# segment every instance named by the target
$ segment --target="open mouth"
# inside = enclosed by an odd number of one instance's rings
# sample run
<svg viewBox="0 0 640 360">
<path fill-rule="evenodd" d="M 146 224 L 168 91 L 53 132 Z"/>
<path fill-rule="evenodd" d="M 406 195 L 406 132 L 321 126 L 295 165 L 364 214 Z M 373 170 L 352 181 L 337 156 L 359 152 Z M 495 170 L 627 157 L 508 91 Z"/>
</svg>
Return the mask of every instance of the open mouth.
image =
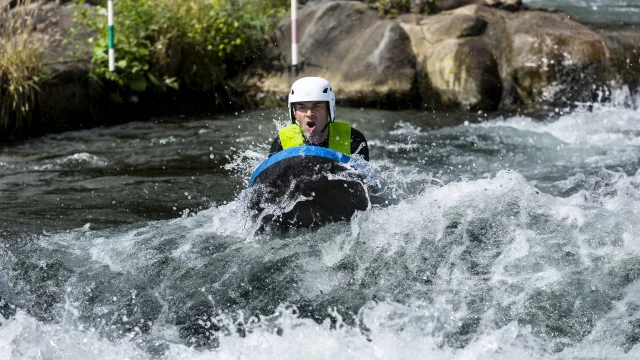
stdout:
<svg viewBox="0 0 640 360">
<path fill-rule="evenodd" d="M 308 121 L 307 124 L 306 124 L 308 128 L 312 131 L 313 131 L 316 125 L 315 121 Z"/>
</svg>

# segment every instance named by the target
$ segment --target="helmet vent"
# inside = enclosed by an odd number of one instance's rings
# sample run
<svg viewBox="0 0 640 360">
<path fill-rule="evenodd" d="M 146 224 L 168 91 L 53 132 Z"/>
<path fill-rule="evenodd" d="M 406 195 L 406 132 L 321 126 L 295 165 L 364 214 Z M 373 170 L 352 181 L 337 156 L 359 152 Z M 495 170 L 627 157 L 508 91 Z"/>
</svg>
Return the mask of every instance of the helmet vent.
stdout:
<svg viewBox="0 0 640 360">
<path fill-rule="evenodd" d="M 325 88 L 323 91 L 323 93 L 327 93 L 329 89 L 330 88 Z"/>
<path fill-rule="evenodd" d="M 294 94 L 294 90 L 292 88 L 291 92 L 292 96 Z"/>
</svg>

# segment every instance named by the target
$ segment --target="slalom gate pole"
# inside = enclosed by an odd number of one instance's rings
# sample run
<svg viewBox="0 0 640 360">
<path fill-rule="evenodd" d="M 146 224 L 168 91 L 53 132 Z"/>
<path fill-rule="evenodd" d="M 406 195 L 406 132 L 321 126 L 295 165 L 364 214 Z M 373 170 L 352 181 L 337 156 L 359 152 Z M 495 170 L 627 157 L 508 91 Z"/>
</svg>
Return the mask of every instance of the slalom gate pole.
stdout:
<svg viewBox="0 0 640 360">
<path fill-rule="evenodd" d="M 291 31 L 292 31 L 291 35 L 292 39 L 291 48 L 292 54 L 291 56 L 292 64 L 291 64 L 294 75 L 297 76 L 299 71 L 298 66 L 298 54 L 297 31 L 297 0 L 291 0 Z"/>
<path fill-rule="evenodd" d="M 109 46 L 108 50 L 109 66 L 109 71 L 114 73 L 115 69 L 115 60 L 114 37 L 114 15 L 113 0 L 108 0 L 108 40 Z"/>
</svg>

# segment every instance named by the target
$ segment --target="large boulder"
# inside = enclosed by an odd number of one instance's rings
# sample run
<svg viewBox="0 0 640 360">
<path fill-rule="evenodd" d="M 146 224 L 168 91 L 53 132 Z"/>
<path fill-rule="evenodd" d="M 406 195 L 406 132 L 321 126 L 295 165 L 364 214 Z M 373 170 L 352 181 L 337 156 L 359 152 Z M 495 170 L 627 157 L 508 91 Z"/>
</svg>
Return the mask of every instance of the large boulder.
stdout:
<svg viewBox="0 0 640 360">
<path fill-rule="evenodd" d="M 410 40 L 403 28 L 392 20 L 380 19 L 376 11 L 372 10 L 364 3 L 355 1 L 336 1 L 332 2 L 309 3 L 298 11 L 298 28 L 300 72 L 296 75 L 288 71 L 291 59 L 291 21 L 286 17 L 277 29 L 273 44 L 269 51 L 276 58 L 280 71 L 271 74 L 258 85 L 263 93 L 285 100 L 292 82 L 298 77 L 311 76 L 322 76 L 330 81 L 340 104 L 355 106 L 369 106 L 391 108 L 413 106 L 418 93 L 415 88 L 415 57 L 411 49 Z"/>
<path fill-rule="evenodd" d="M 406 16 L 398 19 L 410 38 L 417 62 L 418 86 L 422 107 L 438 109 L 473 109 L 492 110 L 497 109 L 501 101 L 503 88 L 498 65 L 490 46 L 481 36 L 487 31 L 488 22 L 479 16 L 460 12 L 444 12 L 433 16 L 421 17 L 417 22 Z"/>
<path fill-rule="evenodd" d="M 437 43 L 444 40 L 475 36 L 483 34 L 487 26 L 487 21 L 477 16 L 464 14 L 440 14 L 431 17 L 425 18 L 420 24 L 426 40 L 432 43 Z"/>
<path fill-rule="evenodd" d="M 469 5 L 438 14 L 413 20 L 405 16 L 398 19 L 410 36 L 418 67 L 418 86 L 423 105 L 436 108 L 447 108 L 451 107 L 491 109 L 498 103 L 504 108 L 519 106 L 532 109 L 549 106 L 564 106 L 595 99 L 603 87 L 610 87 L 612 83 L 630 85 L 633 91 L 639 86 L 640 78 L 640 33 L 628 31 L 596 31 L 569 18 L 566 14 L 556 11 L 527 10 L 515 12 L 487 6 Z"/>
<path fill-rule="evenodd" d="M 571 19 L 563 12 L 526 8 L 518 1 L 476 0 L 439 2 L 454 9 L 429 16 L 406 14 L 392 20 L 380 18 L 362 3 L 346 1 L 310 3 L 299 11 L 301 76 L 318 75 L 330 80 L 343 104 L 355 106 L 381 106 L 389 108 L 409 106 L 438 109 L 491 110 L 521 106 L 531 109 L 571 105 L 577 102 L 592 101 L 603 87 L 616 83 L 631 85 L 634 90 L 639 84 L 640 72 L 637 54 L 640 50 L 640 36 L 635 32 L 594 30 Z M 278 35 L 271 50 L 277 59 L 279 72 L 271 72 L 260 85 L 261 92 L 278 96 L 283 100 L 296 76 L 286 71 L 291 56 L 289 19 L 285 19 L 278 28 Z"/>
<path fill-rule="evenodd" d="M 640 73 L 637 62 L 640 45 L 640 38 L 638 34 L 619 32 L 596 31 L 569 18 L 566 14 L 535 11 L 528 11 L 507 15 L 507 30 L 512 39 L 511 72 L 512 84 L 517 91 L 515 95 L 520 102 L 530 106 L 549 105 L 553 106 L 570 105 L 576 102 L 593 101 L 602 88 L 611 86 L 612 82 L 637 86 Z"/>
<path fill-rule="evenodd" d="M 590 101 L 592 84 L 601 84 L 610 76 L 607 72 L 608 49 L 602 37 L 587 27 L 570 19 L 564 14 L 529 11 L 508 17 L 507 28 L 512 40 L 512 81 L 521 100 L 526 104 L 538 102 L 554 105 L 566 104 L 575 101 Z"/>
<path fill-rule="evenodd" d="M 497 63 L 492 52 L 481 39 L 450 39 L 436 44 L 427 61 L 425 70 L 429 80 L 429 85 L 424 87 L 423 98 L 423 104 L 430 108 L 461 108 L 467 110 L 494 110 L 498 108 L 502 94 L 502 85 L 499 74 Z"/>
<path fill-rule="evenodd" d="M 633 31 L 603 30 L 598 33 L 603 39 L 606 45 L 608 58 L 608 63 L 615 75 L 615 79 L 618 83 L 627 85 L 632 89 L 640 89 L 640 32 Z"/>
</svg>

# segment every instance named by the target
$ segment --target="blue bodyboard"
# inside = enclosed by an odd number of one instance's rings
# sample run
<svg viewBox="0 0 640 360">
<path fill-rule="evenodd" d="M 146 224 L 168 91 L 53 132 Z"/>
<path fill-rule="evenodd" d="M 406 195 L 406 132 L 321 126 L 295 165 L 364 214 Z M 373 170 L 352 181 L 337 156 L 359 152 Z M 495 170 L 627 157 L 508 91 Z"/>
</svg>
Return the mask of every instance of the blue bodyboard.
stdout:
<svg viewBox="0 0 640 360">
<path fill-rule="evenodd" d="M 331 149 L 314 146 L 301 146 L 284 150 L 270 157 L 258 166 L 249 180 L 249 208 L 255 211 L 263 223 L 283 227 L 313 227 L 336 221 L 349 220 L 355 212 L 365 210 L 371 207 L 372 203 L 379 203 L 379 197 L 371 198 L 382 192 L 380 186 L 372 186 L 367 181 L 370 174 L 367 163 L 363 161 L 355 161 L 349 156 Z"/>
</svg>

